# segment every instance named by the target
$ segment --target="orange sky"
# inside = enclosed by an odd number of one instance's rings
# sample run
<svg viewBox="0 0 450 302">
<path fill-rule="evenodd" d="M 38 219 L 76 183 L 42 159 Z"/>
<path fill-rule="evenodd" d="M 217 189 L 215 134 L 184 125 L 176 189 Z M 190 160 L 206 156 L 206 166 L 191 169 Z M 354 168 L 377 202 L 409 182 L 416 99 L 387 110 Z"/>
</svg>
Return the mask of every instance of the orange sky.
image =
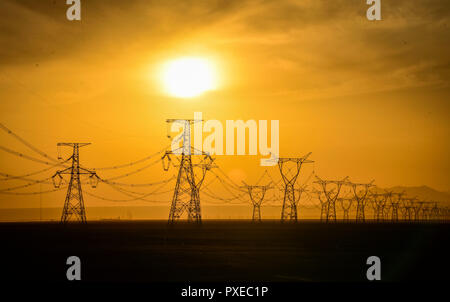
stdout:
<svg viewBox="0 0 450 302">
<path fill-rule="evenodd" d="M 82 2 L 82 21 L 66 21 L 64 1 L 17 1 L 3 0 L 0 7 L 0 121 L 45 152 L 56 156 L 56 143 L 62 141 L 87 141 L 93 144 L 82 149 L 81 158 L 85 166 L 96 167 L 123 163 L 145 157 L 169 144 L 166 134 L 165 118 L 193 118 L 194 111 L 202 111 L 204 119 L 280 120 L 280 156 L 298 156 L 311 152 L 316 173 L 326 178 L 342 178 L 346 176 L 357 182 L 367 182 L 374 179 L 379 187 L 428 185 L 443 191 L 450 190 L 449 131 L 449 73 L 450 53 L 449 4 L 444 1 L 382 1 L 382 22 L 369 22 L 365 16 L 367 6 L 363 0 L 339 1 L 109 1 L 92 0 Z M 163 93 L 157 70 L 165 61 L 184 56 L 206 57 L 218 64 L 220 81 L 219 89 L 188 100 L 171 97 Z M 258 166 L 260 157 L 219 157 L 216 163 L 238 180 L 254 183 L 265 169 Z M 1 152 L 0 169 L 3 173 L 20 174 L 43 167 Z M 1 207 L 37 207 L 39 198 L 0 196 Z M 124 181 L 147 182 L 168 177 L 159 166 Z M 23 152 L 30 152 L 3 132 L 0 136 L 1 145 Z M 46 197 L 47 206 L 62 206 L 63 192 Z M 102 206 L 112 204 L 86 197 L 90 205 Z M 116 196 L 98 187 L 98 195 Z M 270 173 L 279 177 L 275 166 Z M 106 177 L 122 173 L 110 172 Z M 161 199 L 170 201 L 170 194 Z"/>
</svg>

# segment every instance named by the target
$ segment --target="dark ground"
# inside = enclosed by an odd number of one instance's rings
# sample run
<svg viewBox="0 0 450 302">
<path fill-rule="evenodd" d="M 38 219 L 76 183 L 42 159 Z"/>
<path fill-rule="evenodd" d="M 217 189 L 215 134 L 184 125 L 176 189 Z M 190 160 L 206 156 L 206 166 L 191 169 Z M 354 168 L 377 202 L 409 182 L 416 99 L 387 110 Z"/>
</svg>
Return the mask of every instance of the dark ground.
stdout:
<svg viewBox="0 0 450 302">
<path fill-rule="evenodd" d="M 254 223 L 238 221 L 204 221 L 200 227 L 182 223 L 169 227 L 165 221 L 124 222 L 91 222 L 86 225 L 70 225 L 64 226 L 54 223 L 0 223 L 1 252 L 2 260 L 0 279 L 9 281 L 21 279 L 66 281 L 66 258 L 73 255 L 81 258 L 82 279 L 86 281 L 118 281 L 122 282 L 171 281 L 282 281 L 290 282 L 307 281 L 366 281 L 367 257 L 374 255 L 381 257 L 381 273 L 383 281 L 447 281 L 449 268 L 449 224 L 358 224 L 350 223 L 326 224 L 315 222 L 300 222 L 296 224 L 282 224 L 275 222 Z"/>
</svg>

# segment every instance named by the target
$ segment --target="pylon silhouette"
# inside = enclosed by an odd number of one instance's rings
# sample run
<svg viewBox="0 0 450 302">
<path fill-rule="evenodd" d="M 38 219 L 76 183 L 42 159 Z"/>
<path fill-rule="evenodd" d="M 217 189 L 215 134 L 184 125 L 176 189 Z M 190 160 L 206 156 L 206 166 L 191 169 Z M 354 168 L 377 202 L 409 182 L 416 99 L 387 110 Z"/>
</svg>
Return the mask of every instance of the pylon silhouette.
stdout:
<svg viewBox="0 0 450 302">
<path fill-rule="evenodd" d="M 382 193 L 371 193 L 370 196 L 371 197 L 375 213 L 374 219 L 377 222 L 383 221 L 383 210 L 386 200 L 386 194 Z"/>
<path fill-rule="evenodd" d="M 295 184 L 301 169 L 302 165 L 305 163 L 313 163 L 314 161 L 308 159 L 311 153 L 308 154 L 300 158 L 278 158 L 278 165 L 280 172 L 282 178 L 285 185 L 285 189 L 281 217 L 281 222 L 288 220 L 293 222 L 297 222 L 298 218 L 297 207 L 297 200 L 295 194 Z M 286 171 L 283 169 L 285 164 L 289 162 L 293 162 L 297 165 L 293 168 L 296 168 L 292 174 L 288 174 L 290 170 Z"/>
<path fill-rule="evenodd" d="M 431 219 L 434 220 L 438 220 L 439 218 L 439 210 L 438 203 L 436 202 L 434 202 L 434 205 L 431 210 Z"/>
<path fill-rule="evenodd" d="M 403 198 L 402 200 L 402 204 L 404 209 L 403 212 L 404 220 L 409 221 L 411 221 L 413 217 L 414 206 L 414 202 L 416 199 L 416 197 L 412 198 Z"/>
<path fill-rule="evenodd" d="M 413 203 L 414 217 L 414 221 L 418 222 L 419 221 L 421 220 L 420 214 L 422 209 L 422 207 L 425 202 L 421 201 L 417 201 Z"/>
<path fill-rule="evenodd" d="M 349 211 L 352 205 L 353 198 L 339 198 L 338 201 L 340 202 L 343 212 L 343 220 L 344 222 L 348 222 L 349 220 Z"/>
<path fill-rule="evenodd" d="M 63 179 L 62 175 L 68 174 L 71 175 L 66 196 L 61 218 L 61 223 L 66 223 L 70 221 L 78 221 L 83 223 L 87 223 L 86 214 L 82 190 L 80 175 L 89 175 L 92 187 L 96 187 L 98 179 L 95 171 L 93 171 L 80 167 L 79 148 L 91 144 L 89 143 L 57 143 L 58 148 L 62 146 L 73 147 L 73 153 L 71 157 L 72 161 L 72 166 L 58 172 L 52 177 L 54 186 L 59 187 Z"/>
<path fill-rule="evenodd" d="M 166 120 L 167 123 L 183 123 L 183 133 L 181 137 L 183 145 L 180 152 L 167 151 L 162 158 L 164 170 L 167 171 L 172 161 L 170 155 L 175 154 L 182 156 L 179 160 L 177 181 L 175 187 L 170 210 L 168 222 L 173 223 L 181 218 L 184 213 L 187 212 L 187 221 L 192 222 L 201 223 L 202 218 L 201 214 L 200 197 L 200 188 L 204 180 L 207 171 L 213 167 L 213 159 L 206 153 L 195 149 L 191 147 L 190 136 L 190 125 L 201 120 Z M 193 159 L 192 150 L 197 155 L 202 155 L 202 160 L 198 163 L 193 163 Z M 196 175 L 194 171 L 195 166 L 201 169 L 200 176 Z M 163 163 L 167 159 L 167 166 Z"/>
<path fill-rule="evenodd" d="M 326 220 L 327 204 L 328 202 L 325 196 L 322 197 L 323 192 L 314 189 L 313 192 L 314 193 L 316 193 L 321 206 L 321 211 L 320 220 L 322 221 Z"/>
<path fill-rule="evenodd" d="M 338 181 L 328 180 L 323 180 L 317 176 L 316 177 L 317 181 L 313 182 L 320 185 L 324 194 L 327 200 L 326 205 L 326 217 L 325 221 L 327 222 L 331 221 L 336 222 L 337 217 L 336 216 L 336 201 L 339 197 L 340 192 L 342 187 L 347 181 L 348 177 L 346 177 L 342 180 Z M 334 184 L 336 187 L 336 192 L 333 196 L 332 192 L 335 190 L 334 189 L 330 190 L 327 186 L 330 184 Z"/>
<path fill-rule="evenodd" d="M 398 222 L 398 211 L 400 204 L 402 201 L 402 196 L 404 195 L 403 191 L 402 193 L 393 193 L 390 195 L 391 207 L 391 221 L 394 222 Z"/>
<path fill-rule="evenodd" d="M 348 182 L 348 184 L 352 187 L 354 195 L 354 199 L 355 199 L 357 203 L 356 222 L 365 222 L 365 211 L 366 199 L 368 192 L 369 194 L 369 189 L 372 185 L 373 181 L 371 183 L 365 184 L 360 184 Z M 362 189 L 358 191 L 358 187 L 362 187 Z"/>
<path fill-rule="evenodd" d="M 244 186 L 242 188 L 246 189 L 248 191 L 249 197 L 252 203 L 253 207 L 252 221 L 256 222 L 260 222 L 261 220 L 261 205 L 264 199 L 267 190 L 271 188 L 270 184 L 266 185 L 249 185 L 244 182 Z"/>
</svg>

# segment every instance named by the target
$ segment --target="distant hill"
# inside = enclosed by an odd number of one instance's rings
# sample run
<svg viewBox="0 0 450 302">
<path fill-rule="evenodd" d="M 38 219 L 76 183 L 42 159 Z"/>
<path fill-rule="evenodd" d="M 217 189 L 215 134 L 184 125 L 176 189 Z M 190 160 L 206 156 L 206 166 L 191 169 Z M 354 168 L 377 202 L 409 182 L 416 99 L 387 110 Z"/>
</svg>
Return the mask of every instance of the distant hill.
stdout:
<svg viewBox="0 0 450 302">
<path fill-rule="evenodd" d="M 450 204 L 450 192 L 441 192 L 427 186 L 408 187 L 404 186 L 394 186 L 396 187 L 386 188 L 384 189 L 388 191 L 401 192 L 405 191 L 405 192 L 409 197 L 413 197 L 417 196 L 419 200 L 429 201 L 433 201 Z"/>
</svg>

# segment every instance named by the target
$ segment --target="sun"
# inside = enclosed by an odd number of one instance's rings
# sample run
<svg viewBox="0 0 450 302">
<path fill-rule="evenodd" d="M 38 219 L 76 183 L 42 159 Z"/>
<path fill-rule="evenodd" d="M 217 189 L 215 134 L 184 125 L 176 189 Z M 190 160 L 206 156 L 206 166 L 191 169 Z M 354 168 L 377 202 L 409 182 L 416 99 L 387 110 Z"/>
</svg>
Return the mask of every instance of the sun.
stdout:
<svg viewBox="0 0 450 302">
<path fill-rule="evenodd" d="M 217 81 L 216 73 L 212 63 L 206 59 L 200 58 L 181 58 L 169 62 L 164 66 L 163 73 L 163 84 L 167 93 L 173 96 L 181 98 L 190 98 L 198 96 L 207 91 L 216 89 Z"/>
</svg>

